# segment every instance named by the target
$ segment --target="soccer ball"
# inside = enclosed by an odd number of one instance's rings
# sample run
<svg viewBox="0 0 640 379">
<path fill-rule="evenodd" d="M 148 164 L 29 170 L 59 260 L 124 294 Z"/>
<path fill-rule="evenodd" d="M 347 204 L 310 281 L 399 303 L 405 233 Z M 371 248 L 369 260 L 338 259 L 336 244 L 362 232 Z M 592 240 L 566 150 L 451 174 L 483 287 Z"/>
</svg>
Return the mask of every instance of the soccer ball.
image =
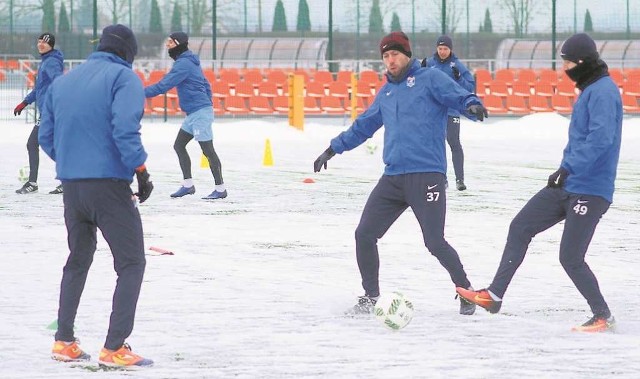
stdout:
<svg viewBox="0 0 640 379">
<path fill-rule="evenodd" d="M 401 329 L 408 325 L 413 318 L 414 310 L 413 304 L 400 292 L 391 292 L 391 293 L 381 295 L 374 307 L 374 313 L 377 319 L 390 329 L 395 330 Z"/>
<path fill-rule="evenodd" d="M 19 169 L 18 178 L 18 180 L 22 183 L 27 182 L 29 178 L 30 173 L 30 169 L 29 166 L 24 166 Z"/>
</svg>

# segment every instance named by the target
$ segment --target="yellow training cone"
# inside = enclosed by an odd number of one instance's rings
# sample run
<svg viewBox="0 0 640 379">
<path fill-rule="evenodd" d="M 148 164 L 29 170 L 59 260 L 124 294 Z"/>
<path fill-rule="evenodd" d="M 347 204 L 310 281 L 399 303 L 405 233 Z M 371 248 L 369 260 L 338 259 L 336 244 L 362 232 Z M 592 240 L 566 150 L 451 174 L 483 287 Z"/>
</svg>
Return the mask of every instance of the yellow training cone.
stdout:
<svg viewBox="0 0 640 379">
<path fill-rule="evenodd" d="M 207 158 L 203 153 L 201 156 L 200 168 L 209 168 L 209 162 Z"/>
<path fill-rule="evenodd" d="M 273 166 L 273 160 L 271 147 L 270 140 L 266 138 L 264 156 L 263 161 L 263 165 L 266 166 Z"/>
</svg>

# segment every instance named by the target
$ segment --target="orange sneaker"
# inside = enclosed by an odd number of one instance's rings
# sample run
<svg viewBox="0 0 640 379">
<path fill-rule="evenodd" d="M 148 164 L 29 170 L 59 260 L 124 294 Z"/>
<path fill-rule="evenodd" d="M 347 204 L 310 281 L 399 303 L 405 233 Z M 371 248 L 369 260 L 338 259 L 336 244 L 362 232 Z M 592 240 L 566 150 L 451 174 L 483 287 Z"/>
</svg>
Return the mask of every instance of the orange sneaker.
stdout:
<svg viewBox="0 0 640 379">
<path fill-rule="evenodd" d="M 477 304 L 491 313 L 496 313 L 500 310 L 502 301 L 493 300 L 489 293 L 487 289 L 483 289 L 476 291 L 467 289 L 460 287 L 456 287 L 456 291 L 460 297 L 461 297 L 472 303 Z"/>
<path fill-rule="evenodd" d="M 104 348 L 102 348 L 99 358 L 99 365 L 109 367 L 124 367 L 129 368 L 148 367 L 153 365 L 153 361 L 149 359 L 146 359 L 132 352 L 130 346 L 126 343 L 115 351 Z"/>
<path fill-rule="evenodd" d="M 605 332 L 613 329 L 615 325 L 615 320 L 613 316 L 610 316 L 607 318 L 600 316 L 593 316 L 590 320 L 580 326 L 574 327 L 573 326 L 572 331 L 587 332 Z"/>
<path fill-rule="evenodd" d="M 51 357 L 55 360 L 65 362 L 71 362 L 88 361 L 91 359 L 90 355 L 84 352 L 79 346 L 77 340 L 72 342 L 59 341 L 55 341 L 52 349 L 52 353 Z"/>
</svg>

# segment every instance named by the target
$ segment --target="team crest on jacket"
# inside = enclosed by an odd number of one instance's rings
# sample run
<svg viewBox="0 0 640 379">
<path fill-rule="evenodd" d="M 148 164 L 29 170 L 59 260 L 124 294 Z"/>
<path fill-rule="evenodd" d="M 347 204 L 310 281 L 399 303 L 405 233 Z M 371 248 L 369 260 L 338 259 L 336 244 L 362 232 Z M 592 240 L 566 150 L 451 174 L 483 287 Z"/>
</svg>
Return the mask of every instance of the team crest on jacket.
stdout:
<svg viewBox="0 0 640 379">
<path fill-rule="evenodd" d="M 407 87 L 413 87 L 415 84 L 415 77 L 413 76 L 411 76 L 407 78 Z"/>
</svg>

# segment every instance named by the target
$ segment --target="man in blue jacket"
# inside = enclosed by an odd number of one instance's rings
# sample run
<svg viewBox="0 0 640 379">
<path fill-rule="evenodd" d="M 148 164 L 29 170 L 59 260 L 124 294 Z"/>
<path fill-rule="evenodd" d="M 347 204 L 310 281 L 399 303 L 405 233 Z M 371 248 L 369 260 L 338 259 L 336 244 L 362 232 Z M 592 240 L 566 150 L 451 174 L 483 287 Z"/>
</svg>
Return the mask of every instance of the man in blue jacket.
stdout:
<svg viewBox="0 0 640 379">
<path fill-rule="evenodd" d="M 36 77 L 36 81 L 33 90 L 29 92 L 23 101 L 14 108 L 14 116 L 20 115 L 24 108 L 31 103 L 36 102 L 37 109 L 41 111 L 45 96 L 50 86 L 54 79 L 63 74 L 63 55 L 59 50 L 54 49 L 55 43 L 55 37 L 52 33 L 46 32 L 38 36 L 37 45 L 37 49 L 41 56 L 41 62 Z M 39 156 L 38 133 L 40 120 L 38 119 L 30 134 L 27 143 L 27 148 L 29 160 L 29 177 L 27 181 L 20 189 L 15 191 L 19 194 L 28 194 L 38 192 L 38 186 Z M 62 193 L 63 189 L 61 184 L 48 193 L 53 194 L 57 194 Z"/>
<path fill-rule="evenodd" d="M 436 46 L 436 51 L 432 57 L 426 58 L 422 61 L 422 66 L 427 67 L 436 68 L 442 71 L 453 79 L 457 83 L 469 92 L 475 93 L 475 80 L 471 73 L 452 51 L 452 39 L 446 35 L 442 35 L 437 39 Z M 447 122 L 447 141 L 451 149 L 451 153 L 456 181 L 456 189 L 460 191 L 466 190 L 466 186 L 464 182 L 464 154 L 460 140 L 460 112 L 452 108 L 449 110 Z"/>
<path fill-rule="evenodd" d="M 188 49 L 188 35 L 183 32 L 174 32 L 167 38 L 166 45 L 170 56 L 175 62 L 170 72 L 157 83 L 145 88 L 145 94 L 147 98 L 166 93 L 173 87 L 177 87 L 180 108 L 187 114 L 174 143 L 174 150 L 176 151 L 183 176 L 182 186 L 170 197 L 177 198 L 195 193 L 195 186 L 192 179 L 191 161 L 185 146 L 194 138 L 199 144 L 209 163 L 215 185 L 213 192 L 202 198 L 211 200 L 227 198 L 227 194 L 222 175 L 221 163 L 212 143 L 213 136 L 212 129 L 212 124 L 214 120 L 211 86 L 203 74 L 199 58 Z"/>
<path fill-rule="evenodd" d="M 90 356 L 79 348 L 74 335 L 74 323 L 79 303 L 96 248 L 96 230 L 100 229 L 111 250 L 118 279 L 114 293 L 108 333 L 98 361 L 101 366 L 150 366 L 153 362 L 132 352 L 125 340 L 132 332 L 137 304 L 146 264 L 142 225 L 135 196 L 141 204 L 150 196 L 153 187 L 144 163 L 148 157 L 140 138 L 140 123 L 144 110 L 144 93 L 141 81 L 131 68 L 137 49 L 136 38 L 129 28 L 119 24 L 106 27 L 103 31 L 96 51 L 88 59 L 52 84 L 43 106 L 39 140 L 43 149 L 56 163 L 57 176 L 64 184 L 63 204 L 70 254 L 63 271 L 58 314 L 58 325 L 51 357 L 61 361 L 89 360 Z M 130 186 L 134 172 L 137 178 L 138 191 L 134 196 Z"/>
<path fill-rule="evenodd" d="M 564 220 L 564 229 L 560 244 L 559 259 L 564 269 L 593 312 L 593 317 L 582 325 L 572 329 L 576 331 L 599 332 L 612 328 L 615 322 L 600 290 L 597 279 L 585 261 L 585 255 L 598 223 L 609 207 L 612 201 L 621 142 L 622 118 L 622 103 L 618 88 L 609 75 L 607 65 L 599 57 L 595 42 L 586 34 L 580 33 L 572 36 L 564 42 L 561 51 L 565 73 L 574 81 L 581 92 L 574 105 L 568 133 L 568 140 L 559 169 L 549 176 L 547 186 L 534 195 L 511 222 L 506 244 L 499 267 L 489 288 L 476 291 L 471 291 L 465 288 L 458 288 L 457 293 L 493 313 L 500 311 L 503 296 L 516 271 L 524 259 L 529 243 L 539 233 Z"/>
<path fill-rule="evenodd" d="M 319 172 L 333 156 L 354 149 L 370 138 L 384 125 L 384 137 L 383 160 L 385 164 L 384 173 L 370 195 L 355 233 L 357 261 L 365 293 L 348 313 L 371 313 L 380 294 L 379 281 L 379 257 L 377 242 L 404 211 L 410 206 L 420 225 L 425 245 L 448 272 L 456 287 L 471 288 L 457 251 L 443 238 L 446 212 L 446 157 L 445 150 L 446 120 L 449 107 L 457 109 L 470 118 L 482 121 L 488 115 L 480 100 L 472 93 L 455 84 L 453 80 L 439 70 L 422 68 L 419 61 L 411 58 L 411 49 L 408 37 L 403 32 L 392 32 L 380 41 L 380 52 L 387 71 L 387 82 L 380 90 L 371 106 L 356 119 L 350 128 L 331 140 L 330 145 L 314 163 L 314 171 Z M 474 314 L 475 305 L 461 299 L 460 314 Z"/>
</svg>

